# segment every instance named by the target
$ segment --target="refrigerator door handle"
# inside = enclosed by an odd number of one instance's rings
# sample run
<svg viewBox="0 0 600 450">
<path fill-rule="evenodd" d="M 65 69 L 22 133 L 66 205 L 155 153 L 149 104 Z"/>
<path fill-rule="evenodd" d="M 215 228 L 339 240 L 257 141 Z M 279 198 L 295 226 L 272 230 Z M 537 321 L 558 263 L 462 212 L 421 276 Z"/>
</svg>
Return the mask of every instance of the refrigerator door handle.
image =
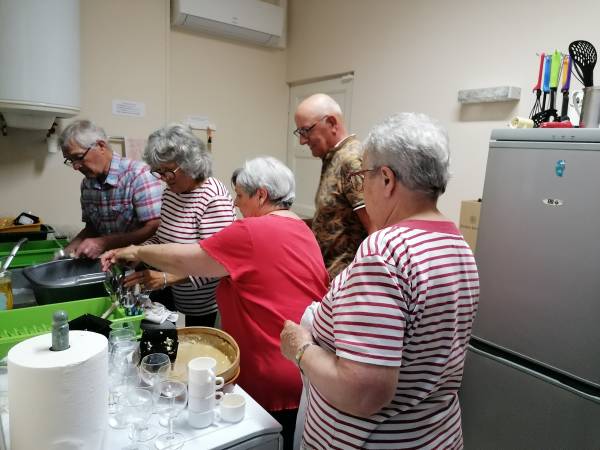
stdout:
<svg viewBox="0 0 600 450">
<path fill-rule="evenodd" d="M 468 348 L 475 353 L 482 356 L 515 369 L 529 375 L 540 379 L 548 383 L 566 390 L 576 395 L 599 404 L 600 404 L 600 396 L 593 395 L 589 393 L 576 388 L 568 384 L 562 382 L 555 378 L 551 377 L 510 360 L 497 355 L 492 354 L 469 343 Z"/>
</svg>

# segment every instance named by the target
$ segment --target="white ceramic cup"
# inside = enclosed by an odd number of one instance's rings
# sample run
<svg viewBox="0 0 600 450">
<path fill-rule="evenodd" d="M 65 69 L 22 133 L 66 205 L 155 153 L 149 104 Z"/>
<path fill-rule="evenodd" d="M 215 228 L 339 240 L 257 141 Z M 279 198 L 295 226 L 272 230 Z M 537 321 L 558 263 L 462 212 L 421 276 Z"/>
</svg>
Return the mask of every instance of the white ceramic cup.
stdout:
<svg viewBox="0 0 600 450">
<path fill-rule="evenodd" d="M 198 397 L 190 395 L 188 398 L 188 409 L 194 412 L 204 412 L 214 410 L 216 406 L 220 403 L 222 399 L 224 394 L 221 392 L 216 392 L 211 395 L 207 397 Z"/>
<path fill-rule="evenodd" d="M 216 375 L 216 359 L 209 357 L 198 357 L 188 361 L 188 382 L 192 382 L 200 384 L 205 384 L 214 379 Z"/>
<path fill-rule="evenodd" d="M 195 412 L 189 409 L 188 410 L 188 424 L 195 428 L 204 428 L 210 426 L 214 421 L 215 415 L 215 411 L 211 410 L 203 412 Z"/>
<path fill-rule="evenodd" d="M 196 381 L 188 380 L 188 391 L 190 396 L 200 397 L 205 398 L 213 394 L 224 386 L 224 379 L 221 377 L 215 377 L 213 380 L 206 383 L 199 383 Z"/>
<path fill-rule="evenodd" d="M 215 376 L 216 361 L 214 358 L 206 357 L 197 357 L 188 362 L 188 390 L 190 396 L 205 398 L 213 394 L 217 390 L 221 389 L 224 385 L 224 378 Z"/>
<path fill-rule="evenodd" d="M 220 416 L 223 421 L 230 422 L 239 422 L 244 418 L 245 414 L 246 401 L 243 395 L 235 393 L 229 393 L 224 395 L 220 403 Z"/>
</svg>

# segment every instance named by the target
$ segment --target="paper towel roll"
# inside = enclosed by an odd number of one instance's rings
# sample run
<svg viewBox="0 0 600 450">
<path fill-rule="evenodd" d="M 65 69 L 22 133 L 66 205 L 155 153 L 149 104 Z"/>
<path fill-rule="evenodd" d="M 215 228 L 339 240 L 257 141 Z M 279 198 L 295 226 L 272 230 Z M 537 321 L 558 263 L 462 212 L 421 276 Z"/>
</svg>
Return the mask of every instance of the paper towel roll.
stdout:
<svg viewBox="0 0 600 450">
<path fill-rule="evenodd" d="M 107 339 L 100 334 L 84 331 L 69 331 L 70 349 L 58 352 L 49 350 L 52 343 L 51 334 L 37 336 L 17 344 L 8 353 L 9 417 L 10 450 L 46 449 L 51 450 L 96 450 L 101 448 L 106 427 L 108 412 L 108 364 Z"/>
</svg>

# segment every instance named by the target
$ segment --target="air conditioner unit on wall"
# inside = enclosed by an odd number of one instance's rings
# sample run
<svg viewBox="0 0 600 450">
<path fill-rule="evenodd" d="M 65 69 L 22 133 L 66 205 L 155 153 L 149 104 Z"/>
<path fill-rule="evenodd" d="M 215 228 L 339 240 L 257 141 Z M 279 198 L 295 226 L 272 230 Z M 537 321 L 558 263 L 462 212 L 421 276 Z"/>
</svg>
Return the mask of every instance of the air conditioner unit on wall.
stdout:
<svg viewBox="0 0 600 450">
<path fill-rule="evenodd" d="M 285 48 L 286 0 L 281 0 L 280 5 L 276 5 L 258 0 L 171 0 L 171 22 L 173 26 L 226 38 L 244 41 L 259 45 L 272 47 Z"/>
</svg>

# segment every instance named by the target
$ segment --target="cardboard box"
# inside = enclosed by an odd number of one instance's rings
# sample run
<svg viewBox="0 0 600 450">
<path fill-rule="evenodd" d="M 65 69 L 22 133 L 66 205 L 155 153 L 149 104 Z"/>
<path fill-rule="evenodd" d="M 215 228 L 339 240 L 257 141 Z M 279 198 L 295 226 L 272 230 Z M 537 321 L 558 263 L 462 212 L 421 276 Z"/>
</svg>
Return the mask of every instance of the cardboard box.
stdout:
<svg viewBox="0 0 600 450">
<path fill-rule="evenodd" d="M 474 200 L 461 201 L 460 220 L 459 228 L 465 239 L 471 248 L 473 252 L 475 252 L 477 237 L 477 233 L 479 226 L 481 203 L 482 201 Z"/>
</svg>

